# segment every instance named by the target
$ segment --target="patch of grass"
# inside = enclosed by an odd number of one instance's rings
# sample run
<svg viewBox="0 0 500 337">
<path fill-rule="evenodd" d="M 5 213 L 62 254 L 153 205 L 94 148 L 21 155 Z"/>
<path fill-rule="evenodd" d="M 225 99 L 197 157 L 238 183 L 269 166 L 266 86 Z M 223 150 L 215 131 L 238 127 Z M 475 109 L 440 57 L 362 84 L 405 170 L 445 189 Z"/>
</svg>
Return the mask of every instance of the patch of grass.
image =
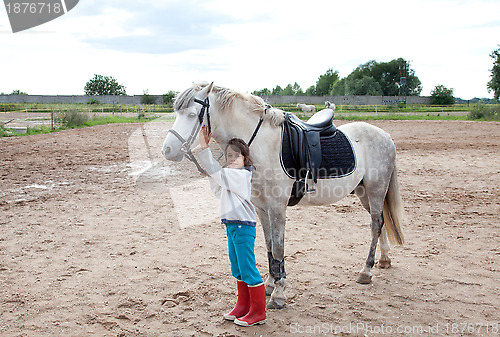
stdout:
<svg viewBox="0 0 500 337">
<path fill-rule="evenodd" d="M 394 114 L 374 115 L 345 114 L 340 115 L 336 115 L 334 118 L 338 120 L 362 121 L 365 120 L 467 120 L 467 116 L 447 115 L 429 115 L 431 114 L 423 115 Z"/>
<path fill-rule="evenodd" d="M 17 107 L 15 104 L 9 103 L 0 103 L 0 112 L 6 112 L 15 111 Z"/>
<path fill-rule="evenodd" d="M 138 118 L 134 117 L 114 116 L 99 116 L 94 118 L 93 118 L 84 123 L 84 126 L 89 126 L 102 125 L 116 123 L 141 123 L 150 121 L 155 119 L 158 117 L 144 117 Z"/>
<path fill-rule="evenodd" d="M 89 117 L 87 113 L 76 110 L 69 110 L 61 113 L 59 117 L 60 122 L 66 127 L 69 128 L 73 128 L 77 127 L 82 126 L 89 120 Z"/>
<path fill-rule="evenodd" d="M 14 103 L 10 104 L 4 103 L 0 103 L 0 112 L 15 112 L 38 113 L 48 113 L 54 110 L 55 112 L 75 110 L 91 114 L 94 113 L 137 113 L 140 111 L 144 111 L 148 113 L 169 113 L 173 112 L 172 104 L 139 105 L 101 104 L 97 99 L 89 99 L 88 104 L 80 103 L 69 104 L 63 103 L 54 103 L 50 104 L 46 103 Z"/>
<path fill-rule="evenodd" d="M 0 138 L 7 137 L 27 136 L 31 135 L 42 134 L 56 132 L 64 129 L 60 127 L 52 129 L 50 126 L 39 126 L 37 127 L 27 127 L 26 129 L 26 133 L 20 133 L 8 128 L 2 127 L 0 127 Z"/>
<path fill-rule="evenodd" d="M 475 120 L 496 121 L 500 121 L 500 105 L 498 104 L 493 105 L 477 104 L 467 116 L 469 120 Z"/>
<path fill-rule="evenodd" d="M 42 125 L 44 126 L 32 127 L 27 127 L 26 133 L 24 134 L 18 134 L 21 136 L 26 135 L 30 135 L 43 134 L 57 132 L 65 129 L 67 128 L 61 127 L 55 127 L 53 130 L 50 126 Z"/>
<path fill-rule="evenodd" d="M 0 138 L 5 137 L 17 136 L 18 134 L 15 132 L 2 126 L 0 126 Z"/>
<path fill-rule="evenodd" d="M 135 117 L 113 116 L 97 116 L 92 118 L 88 118 L 84 123 L 78 125 L 72 124 L 69 125 L 61 122 L 53 129 L 48 125 L 44 125 L 36 127 L 28 127 L 25 134 L 17 133 L 7 128 L 0 126 L 0 137 L 23 136 L 30 135 L 43 134 L 61 131 L 62 130 L 77 128 L 88 127 L 99 125 L 103 125 L 117 123 L 142 123 L 152 121 L 158 117 L 151 117 L 139 118 Z"/>
</svg>

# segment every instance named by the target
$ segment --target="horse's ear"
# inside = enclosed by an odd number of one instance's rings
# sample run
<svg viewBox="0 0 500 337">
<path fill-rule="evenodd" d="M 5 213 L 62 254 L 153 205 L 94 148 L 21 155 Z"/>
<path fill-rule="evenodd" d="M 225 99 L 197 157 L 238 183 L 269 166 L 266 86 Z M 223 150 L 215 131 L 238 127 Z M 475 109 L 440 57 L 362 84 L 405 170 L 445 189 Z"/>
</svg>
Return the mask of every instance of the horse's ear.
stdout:
<svg viewBox="0 0 500 337">
<path fill-rule="evenodd" d="M 200 95 L 202 99 L 204 99 L 208 97 L 208 96 L 211 92 L 213 88 L 213 82 L 211 82 L 211 83 L 200 91 Z"/>
</svg>

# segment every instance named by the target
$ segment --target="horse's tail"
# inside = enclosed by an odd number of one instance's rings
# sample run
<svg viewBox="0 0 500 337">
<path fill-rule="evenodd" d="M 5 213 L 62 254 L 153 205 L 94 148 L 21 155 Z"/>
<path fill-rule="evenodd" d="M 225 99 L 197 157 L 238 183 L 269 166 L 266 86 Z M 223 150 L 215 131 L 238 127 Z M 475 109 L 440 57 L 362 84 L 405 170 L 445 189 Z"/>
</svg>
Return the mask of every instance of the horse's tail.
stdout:
<svg viewBox="0 0 500 337">
<path fill-rule="evenodd" d="M 385 200 L 383 209 L 384 225 L 386 229 L 389 241 L 393 244 L 397 244 L 402 245 L 404 242 L 404 236 L 401 227 L 404 216 L 403 202 L 400 193 L 399 184 L 397 176 L 397 169 L 395 165 L 394 167 Z"/>
</svg>

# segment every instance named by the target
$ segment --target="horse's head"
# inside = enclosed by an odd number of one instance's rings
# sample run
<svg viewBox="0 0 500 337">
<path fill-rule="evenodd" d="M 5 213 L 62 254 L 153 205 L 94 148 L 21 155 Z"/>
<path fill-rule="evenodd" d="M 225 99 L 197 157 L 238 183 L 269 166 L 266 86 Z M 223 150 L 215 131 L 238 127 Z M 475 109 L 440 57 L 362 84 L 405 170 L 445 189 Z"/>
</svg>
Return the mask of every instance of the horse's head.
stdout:
<svg viewBox="0 0 500 337">
<path fill-rule="evenodd" d="M 208 108 L 205 107 L 208 103 L 207 99 L 213 88 L 213 82 L 197 92 L 193 93 L 194 88 L 189 89 L 178 97 L 174 106 L 174 111 L 177 115 L 174 123 L 163 143 L 162 153 L 167 160 L 181 161 L 184 155 L 193 145 L 196 146 L 199 141 L 199 133 L 201 126 L 206 118 Z"/>
</svg>

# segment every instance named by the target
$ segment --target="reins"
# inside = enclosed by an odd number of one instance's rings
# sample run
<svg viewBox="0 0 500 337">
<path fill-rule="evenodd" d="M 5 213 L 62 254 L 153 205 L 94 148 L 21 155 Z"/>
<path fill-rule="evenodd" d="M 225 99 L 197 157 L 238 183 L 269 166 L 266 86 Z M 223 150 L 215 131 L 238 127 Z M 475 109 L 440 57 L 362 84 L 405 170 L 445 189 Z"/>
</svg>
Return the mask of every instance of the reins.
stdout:
<svg viewBox="0 0 500 337">
<path fill-rule="evenodd" d="M 255 130 L 254 131 L 254 132 L 251 137 L 248 143 L 249 148 L 255 138 L 263 122 L 263 117 L 261 117 Z"/>
<path fill-rule="evenodd" d="M 202 126 L 205 114 L 206 114 L 207 118 L 207 126 L 211 135 L 211 127 L 210 114 L 209 110 L 210 106 L 209 98 L 207 97 L 204 101 L 195 98 L 193 101 L 203 106 L 198 116 L 199 123 L 194 127 L 187 141 L 176 131 L 172 129 L 167 130 L 179 139 L 178 140 L 182 143 L 180 150 L 184 152 L 187 159 L 194 163 L 198 170 L 201 174 L 206 175 L 206 172 L 201 166 L 195 157 L 191 150 L 191 146 L 194 142 L 200 131 Z M 249 148 L 256 136 L 263 122 L 263 117 L 261 117 L 248 143 Z M 265 111 L 270 107 L 268 104 Z"/>
</svg>

